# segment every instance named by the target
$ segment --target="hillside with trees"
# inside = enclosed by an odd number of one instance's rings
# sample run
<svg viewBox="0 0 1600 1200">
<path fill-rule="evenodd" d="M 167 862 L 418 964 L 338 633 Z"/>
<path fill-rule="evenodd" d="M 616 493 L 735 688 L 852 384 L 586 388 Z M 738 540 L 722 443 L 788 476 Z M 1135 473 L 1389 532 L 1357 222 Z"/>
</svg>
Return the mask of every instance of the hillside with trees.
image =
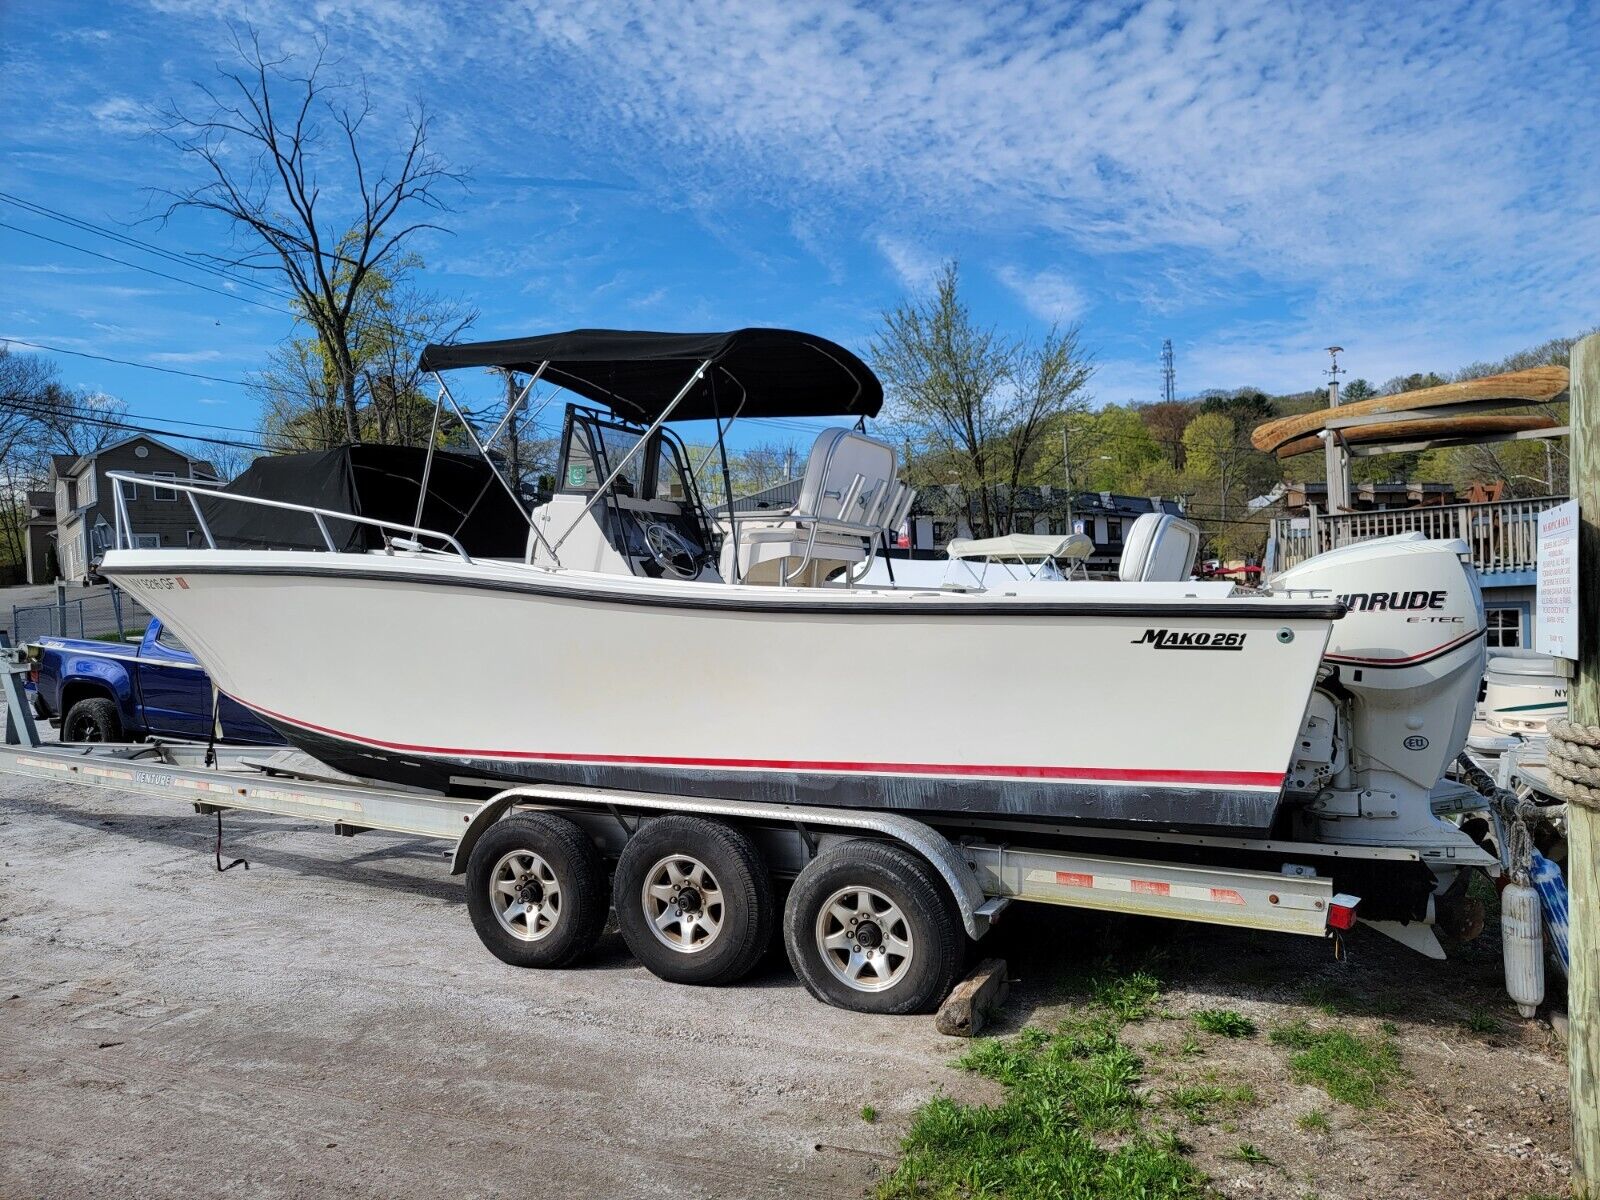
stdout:
<svg viewBox="0 0 1600 1200">
<path fill-rule="evenodd" d="M 1251 386 L 1209 391 L 1178 401 L 1092 407 L 1093 358 L 1080 328 L 1053 329 L 1037 340 L 1009 338 L 976 322 L 960 295 L 958 271 L 948 263 L 928 296 L 908 299 L 884 313 L 868 356 L 886 386 L 885 422 L 908 448 L 910 478 L 919 488 L 957 495 L 970 525 L 980 537 L 1011 530 L 1019 493 L 1042 487 L 1179 499 L 1205 533 L 1210 554 L 1230 560 L 1260 553 L 1271 510 L 1258 502 L 1281 482 L 1316 482 L 1325 478 L 1322 455 L 1306 454 L 1282 462 L 1252 447 L 1249 435 L 1262 422 L 1326 406 L 1325 384 L 1311 380 L 1304 391 L 1272 394 Z M 1563 492 L 1568 471 L 1565 439 L 1460 447 L 1352 460 L 1354 482 L 1415 481 L 1450 484 L 1462 492 L 1472 483 L 1501 484 L 1509 497 Z M 1494 362 L 1477 362 L 1451 371 L 1425 370 L 1389 379 L 1379 386 L 1357 377 L 1342 388 L 1347 402 L 1542 365 L 1564 364 L 1578 335 L 1543 343 Z M 1564 405 L 1549 414 L 1564 422 Z"/>
</svg>

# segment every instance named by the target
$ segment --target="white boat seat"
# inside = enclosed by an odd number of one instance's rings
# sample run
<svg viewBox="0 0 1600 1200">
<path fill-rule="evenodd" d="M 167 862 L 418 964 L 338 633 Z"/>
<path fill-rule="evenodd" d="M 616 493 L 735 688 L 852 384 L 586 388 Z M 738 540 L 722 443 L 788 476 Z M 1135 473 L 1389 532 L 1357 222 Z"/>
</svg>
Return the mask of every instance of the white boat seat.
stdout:
<svg viewBox="0 0 1600 1200">
<path fill-rule="evenodd" d="M 1200 542 L 1200 532 L 1197 527 L 1170 514 L 1148 513 L 1136 519 L 1125 537 L 1119 569 L 1119 579 L 1124 582 L 1181 581 L 1191 577 Z"/>
<path fill-rule="evenodd" d="M 723 578 L 747 583 L 816 585 L 869 559 L 876 543 L 896 531 L 914 499 L 914 491 L 898 480 L 894 447 L 853 430 L 832 427 L 821 432 L 813 446 L 794 507 L 788 512 L 764 511 L 733 515 L 735 535 L 723 549 Z"/>
</svg>

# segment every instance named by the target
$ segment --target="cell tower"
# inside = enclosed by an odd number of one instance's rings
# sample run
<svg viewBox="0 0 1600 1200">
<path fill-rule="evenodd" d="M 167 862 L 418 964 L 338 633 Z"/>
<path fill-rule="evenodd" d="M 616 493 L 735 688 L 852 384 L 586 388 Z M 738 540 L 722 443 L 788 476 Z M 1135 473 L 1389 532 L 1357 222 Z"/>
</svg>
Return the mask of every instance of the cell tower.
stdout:
<svg viewBox="0 0 1600 1200">
<path fill-rule="evenodd" d="M 1163 400 L 1169 403 L 1175 401 L 1175 374 L 1174 355 L 1172 342 L 1169 338 L 1164 340 L 1161 355 L 1163 383 Z"/>
</svg>

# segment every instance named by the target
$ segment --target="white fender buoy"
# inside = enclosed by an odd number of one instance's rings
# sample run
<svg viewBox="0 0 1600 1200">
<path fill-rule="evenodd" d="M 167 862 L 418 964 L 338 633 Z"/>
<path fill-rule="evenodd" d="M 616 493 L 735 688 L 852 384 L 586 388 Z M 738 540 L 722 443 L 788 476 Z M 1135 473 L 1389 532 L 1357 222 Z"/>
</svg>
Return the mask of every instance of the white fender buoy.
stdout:
<svg viewBox="0 0 1600 1200">
<path fill-rule="evenodd" d="M 1506 991 L 1524 1018 L 1533 1018 L 1544 998 L 1545 989 L 1542 926 L 1538 893 L 1520 873 L 1501 892 L 1501 920 Z"/>
</svg>

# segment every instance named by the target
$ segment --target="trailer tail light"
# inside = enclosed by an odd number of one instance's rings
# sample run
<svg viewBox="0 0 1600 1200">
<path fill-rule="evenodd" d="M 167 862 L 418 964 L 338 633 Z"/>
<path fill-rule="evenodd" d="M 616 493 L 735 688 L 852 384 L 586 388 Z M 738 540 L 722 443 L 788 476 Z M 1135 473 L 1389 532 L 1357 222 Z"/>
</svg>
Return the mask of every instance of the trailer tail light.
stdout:
<svg viewBox="0 0 1600 1200">
<path fill-rule="evenodd" d="M 1330 898 L 1326 925 L 1330 928 L 1337 930 L 1349 930 L 1355 924 L 1360 897 L 1342 893 Z"/>
</svg>

